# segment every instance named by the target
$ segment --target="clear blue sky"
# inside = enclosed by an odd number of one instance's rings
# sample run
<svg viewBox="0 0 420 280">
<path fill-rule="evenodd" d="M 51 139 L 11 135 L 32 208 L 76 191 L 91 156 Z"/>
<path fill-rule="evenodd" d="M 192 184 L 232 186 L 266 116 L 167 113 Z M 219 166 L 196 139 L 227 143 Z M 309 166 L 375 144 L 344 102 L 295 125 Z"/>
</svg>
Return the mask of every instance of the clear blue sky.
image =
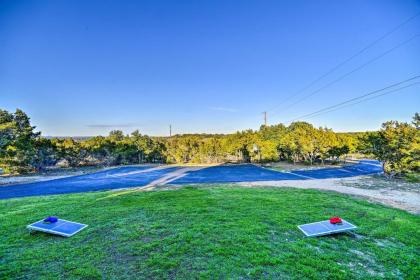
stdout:
<svg viewBox="0 0 420 280">
<path fill-rule="evenodd" d="M 420 1 L 401 0 L 389 1 L 334 1 L 158 1 L 75 1 L 37 1 L 2 0 L 0 4 L 0 108 L 13 111 L 18 107 L 27 112 L 43 135 L 88 135 L 107 134 L 110 130 L 120 128 L 127 132 L 138 129 L 143 133 L 154 135 L 168 135 L 168 125 L 172 123 L 175 133 L 201 132 L 225 133 L 248 128 L 257 129 L 262 121 L 262 111 L 269 110 L 301 88 L 402 22 L 420 11 Z M 282 122 L 399 81 L 420 73 L 420 36 L 287 111 L 268 112 L 269 124 Z M 383 121 L 392 119 L 408 121 L 420 106 L 420 85 L 400 92 L 307 120 L 318 126 L 326 126 L 339 131 L 357 131 L 377 129 Z M 420 16 L 303 93 L 307 94 L 348 72 L 414 35 L 420 31 Z"/>
</svg>

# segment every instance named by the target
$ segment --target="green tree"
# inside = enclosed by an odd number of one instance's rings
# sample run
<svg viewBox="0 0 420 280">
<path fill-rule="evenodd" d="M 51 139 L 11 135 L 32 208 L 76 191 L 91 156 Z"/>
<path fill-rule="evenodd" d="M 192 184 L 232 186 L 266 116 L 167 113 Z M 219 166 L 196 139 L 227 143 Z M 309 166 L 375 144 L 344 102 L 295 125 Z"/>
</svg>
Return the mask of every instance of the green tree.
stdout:
<svg viewBox="0 0 420 280">
<path fill-rule="evenodd" d="M 279 149 L 286 157 L 294 162 L 303 161 L 307 161 L 312 165 L 318 154 L 319 150 L 317 131 L 311 124 L 304 122 L 295 122 L 290 125 L 287 129 L 286 135 L 282 138 Z"/>
<path fill-rule="evenodd" d="M 35 132 L 35 127 L 30 125 L 30 119 L 22 110 L 18 109 L 12 114 L 4 110 L 0 110 L 0 166 L 8 172 L 25 172 L 33 170 L 32 161 L 36 153 L 35 141 L 39 138 L 40 134 L 39 132 Z"/>
<path fill-rule="evenodd" d="M 83 160 L 83 156 L 81 152 L 82 151 L 80 143 L 76 141 L 72 138 L 67 138 L 63 139 L 52 139 L 52 143 L 55 147 L 56 153 L 59 159 L 66 162 L 67 165 L 72 167 L 79 166 L 82 160 Z"/>
<path fill-rule="evenodd" d="M 390 177 L 396 176 L 418 168 L 418 162 L 420 161 L 419 154 L 420 137 L 419 130 L 407 123 L 394 121 L 388 121 L 383 124 L 381 130 L 375 133 L 369 133 L 365 138 L 365 152 L 371 153 L 383 163 L 384 172 Z"/>
<path fill-rule="evenodd" d="M 336 150 L 339 145 L 339 141 L 337 136 L 332 130 L 325 128 L 326 129 L 320 128 L 314 133 L 316 138 L 316 142 L 315 147 L 316 145 L 316 151 L 323 164 L 325 160 L 331 156 L 332 151 Z"/>
<path fill-rule="evenodd" d="M 41 170 L 46 168 L 46 167 L 54 165 L 57 161 L 58 160 L 56 151 L 56 147 L 53 145 L 51 140 L 46 138 L 41 138 L 41 137 L 36 140 L 34 144 L 35 150 L 36 152 L 31 161 L 31 165 L 37 170 Z"/>
</svg>

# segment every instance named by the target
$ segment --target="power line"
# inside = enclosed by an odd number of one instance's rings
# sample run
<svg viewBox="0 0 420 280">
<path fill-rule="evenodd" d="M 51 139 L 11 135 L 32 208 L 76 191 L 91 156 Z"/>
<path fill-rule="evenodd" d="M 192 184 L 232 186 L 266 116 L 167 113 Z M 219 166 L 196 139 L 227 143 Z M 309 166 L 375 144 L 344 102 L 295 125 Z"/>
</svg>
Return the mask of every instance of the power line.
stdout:
<svg viewBox="0 0 420 280">
<path fill-rule="evenodd" d="M 403 90 L 404 89 L 420 84 L 420 82 L 417 82 L 401 87 L 397 89 L 392 90 L 378 95 L 367 98 L 364 99 L 357 102 L 351 103 L 352 104 L 343 105 L 339 107 L 313 115 L 306 117 L 306 119 L 309 118 L 317 117 L 317 116 L 335 111 L 339 110 L 340 109 L 352 106 L 367 101 L 386 95 Z"/>
<path fill-rule="evenodd" d="M 393 84 L 377 90 L 373 91 L 367 93 L 341 102 L 321 109 L 311 113 L 293 119 L 285 123 L 289 123 L 300 119 L 317 116 L 321 114 L 326 113 L 352 105 L 358 104 L 365 101 L 375 98 L 410 87 L 420 83 L 420 82 L 416 82 L 409 85 L 386 92 L 381 94 L 375 95 L 376 94 L 406 83 L 420 78 L 420 75 L 418 75 L 410 78 Z M 355 103 L 351 103 L 355 101 L 359 101 Z M 365 98 L 370 96 L 370 98 Z"/>
<path fill-rule="evenodd" d="M 392 34 L 397 31 L 405 25 L 420 15 L 420 12 L 419 12 L 402 22 L 392 29 L 376 39 L 360 50 L 341 62 L 336 65 L 320 76 L 309 83 L 304 87 L 299 90 L 293 94 L 292 94 L 287 97 L 279 104 L 273 107 L 269 111 L 274 111 L 280 107 L 280 106 L 294 97 L 300 94 L 309 88 L 316 83 L 332 73 L 347 63 L 360 55 L 377 44 L 378 43 L 388 37 Z"/>
<path fill-rule="evenodd" d="M 395 83 L 384 88 L 379 89 L 360 96 L 356 97 L 350 99 L 339 103 L 322 109 L 307 115 L 302 116 L 302 117 L 306 117 L 310 115 L 315 114 L 320 112 L 331 108 L 334 107 L 352 102 L 365 97 L 372 95 L 385 90 L 395 87 L 413 80 L 420 78 L 420 75 L 418 75 L 413 77 L 397 83 Z"/>
<path fill-rule="evenodd" d="M 360 103 L 374 99 L 386 95 L 396 92 L 400 91 L 407 88 L 420 84 L 420 82 L 416 82 L 403 87 L 386 92 L 378 95 L 367 98 L 364 99 L 357 102 L 341 106 L 342 107 L 332 109 L 328 111 L 320 113 L 319 114 L 308 117 L 308 118 L 312 118 L 320 115 L 328 113 L 344 108 L 359 104 Z"/>
<path fill-rule="evenodd" d="M 408 43 L 417 37 L 420 36 L 420 34 L 415 34 L 415 35 L 389 49 L 378 56 L 377 56 L 363 64 L 344 74 L 332 81 L 312 92 L 304 96 L 293 103 L 283 110 L 283 112 L 287 110 L 300 103 L 306 99 L 312 96 L 330 86 L 340 81 L 350 75 L 362 69 L 372 63 L 376 61 Z"/>
</svg>

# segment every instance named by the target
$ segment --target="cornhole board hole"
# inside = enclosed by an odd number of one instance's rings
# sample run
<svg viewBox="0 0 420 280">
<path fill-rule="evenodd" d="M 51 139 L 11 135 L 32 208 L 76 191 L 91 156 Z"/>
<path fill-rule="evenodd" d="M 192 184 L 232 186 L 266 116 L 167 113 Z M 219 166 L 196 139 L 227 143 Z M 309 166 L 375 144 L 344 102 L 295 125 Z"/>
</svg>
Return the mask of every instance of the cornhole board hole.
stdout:
<svg viewBox="0 0 420 280">
<path fill-rule="evenodd" d="M 358 228 L 354 225 L 342 219 L 342 223 L 340 224 L 331 224 L 329 220 L 328 220 L 301 225 L 297 227 L 308 237 L 312 237 L 323 236 L 333 234 L 346 232 L 351 231 L 356 229 Z"/>
<path fill-rule="evenodd" d="M 87 225 L 85 224 L 78 223 L 61 219 L 58 219 L 58 221 L 54 223 L 46 223 L 42 220 L 29 225 L 26 227 L 31 231 L 38 231 L 65 237 L 70 237 L 87 227 Z"/>
</svg>

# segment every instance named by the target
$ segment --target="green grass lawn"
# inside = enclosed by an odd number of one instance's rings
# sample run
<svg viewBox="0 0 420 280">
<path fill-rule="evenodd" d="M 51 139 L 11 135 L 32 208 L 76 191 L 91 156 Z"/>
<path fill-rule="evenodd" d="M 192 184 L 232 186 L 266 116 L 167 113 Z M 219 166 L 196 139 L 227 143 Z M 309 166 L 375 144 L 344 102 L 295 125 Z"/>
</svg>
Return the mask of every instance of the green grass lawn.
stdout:
<svg viewBox="0 0 420 280">
<path fill-rule="evenodd" d="M 420 275 L 420 217 L 398 210 L 337 194 L 312 190 L 280 189 L 260 189 L 219 186 L 199 188 L 188 187 L 172 191 L 140 192 L 102 192 L 16 199 L 0 201 L 0 279 L 48 279 L 97 278 L 120 279 L 166 279 L 227 278 L 244 279 L 265 278 L 288 279 L 317 278 L 328 279 L 397 278 L 414 279 Z M 326 219 L 333 215 L 339 215 L 360 226 L 355 235 L 346 234 L 319 238 L 304 238 L 296 225 Z M 90 226 L 71 238 L 63 238 L 40 233 L 29 234 L 24 226 L 49 215 L 56 215 L 62 218 L 86 223 Z"/>
</svg>

